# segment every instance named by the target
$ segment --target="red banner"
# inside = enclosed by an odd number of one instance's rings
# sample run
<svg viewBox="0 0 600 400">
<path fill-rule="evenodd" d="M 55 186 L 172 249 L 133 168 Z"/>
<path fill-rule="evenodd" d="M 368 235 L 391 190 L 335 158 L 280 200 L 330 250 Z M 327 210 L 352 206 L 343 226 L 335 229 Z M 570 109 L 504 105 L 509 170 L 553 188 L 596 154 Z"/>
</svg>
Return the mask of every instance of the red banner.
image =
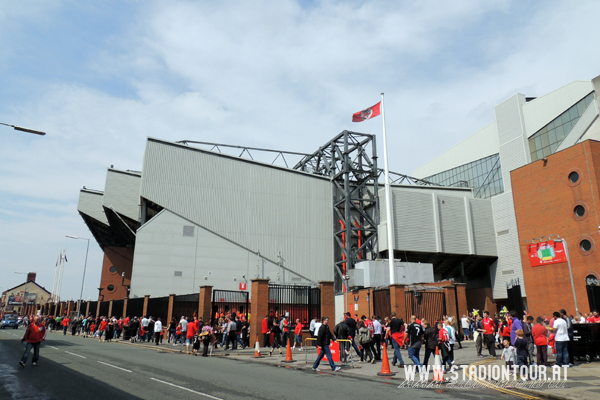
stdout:
<svg viewBox="0 0 600 400">
<path fill-rule="evenodd" d="M 566 254 L 564 248 L 564 243 L 561 241 L 552 241 L 541 242 L 528 245 L 528 250 L 531 267 L 541 266 L 548 264 L 567 262 Z"/>
</svg>

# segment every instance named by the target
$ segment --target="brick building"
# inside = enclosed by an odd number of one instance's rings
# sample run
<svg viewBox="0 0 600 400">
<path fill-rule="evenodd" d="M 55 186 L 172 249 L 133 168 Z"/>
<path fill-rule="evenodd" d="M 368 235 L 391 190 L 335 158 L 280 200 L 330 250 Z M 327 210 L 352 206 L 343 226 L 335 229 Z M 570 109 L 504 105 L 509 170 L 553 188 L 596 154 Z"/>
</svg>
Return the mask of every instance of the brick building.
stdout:
<svg viewBox="0 0 600 400">
<path fill-rule="evenodd" d="M 530 262 L 529 245 L 560 237 L 567 240 L 578 307 L 581 313 L 588 312 L 600 304 L 600 296 L 594 297 L 593 293 L 597 291 L 597 282 L 600 277 L 600 250 L 595 250 L 596 242 L 599 238 L 600 218 L 598 211 L 600 204 L 600 142 L 593 140 L 587 140 L 512 171 L 511 176 L 524 280 L 527 287 L 527 300 L 529 311 L 534 317 L 546 315 L 563 308 L 570 314 L 575 314 L 575 305 L 568 266 L 566 262 L 532 266 Z"/>
</svg>

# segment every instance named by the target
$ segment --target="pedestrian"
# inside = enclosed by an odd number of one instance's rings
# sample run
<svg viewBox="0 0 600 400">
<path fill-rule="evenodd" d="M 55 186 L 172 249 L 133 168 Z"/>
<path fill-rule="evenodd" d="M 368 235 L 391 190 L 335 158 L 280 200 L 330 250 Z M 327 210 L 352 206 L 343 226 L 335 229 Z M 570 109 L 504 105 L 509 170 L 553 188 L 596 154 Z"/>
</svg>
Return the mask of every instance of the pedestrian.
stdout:
<svg viewBox="0 0 600 400">
<path fill-rule="evenodd" d="M 429 359 L 432 354 L 434 355 L 437 347 L 438 339 L 438 334 L 435 327 L 431 326 L 428 321 L 424 320 L 422 322 L 424 329 L 425 353 L 423 365 L 427 366 Z"/>
<path fill-rule="evenodd" d="M 350 344 L 354 349 L 361 360 L 363 356 L 357 345 L 355 341 L 355 337 L 357 333 L 357 324 L 356 320 L 352 317 L 350 312 L 348 312 L 344 314 L 346 315 L 345 322 L 348 326 L 349 329 L 348 338 L 350 340 Z"/>
<path fill-rule="evenodd" d="M 162 322 L 160 316 L 154 324 L 154 333 L 155 345 L 158 345 L 160 340 L 160 334 L 161 336 L 163 330 L 162 326 Z"/>
<path fill-rule="evenodd" d="M 525 321 L 523 324 L 524 339 L 527 341 L 528 361 L 528 365 L 537 365 L 534 358 L 535 356 L 534 352 L 535 346 L 532 332 L 533 326 L 533 322 L 534 318 L 529 315 L 525 317 Z"/>
<path fill-rule="evenodd" d="M 444 324 L 438 321 L 437 326 L 439 334 L 438 335 L 438 340 L 439 352 L 441 356 L 442 362 L 442 366 L 446 372 L 448 370 L 445 370 L 446 364 L 448 365 L 448 369 L 451 369 L 452 365 L 450 358 L 450 354 L 451 348 L 450 349 L 448 330 L 444 329 Z"/>
<path fill-rule="evenodd" d="M 61 319 L 61 323 L 63 328 L 63 335 L 67 336 L 66 335 L 69 324 L 69 318 L 65 316 L 65 317 Z"/>
<path fill-rule="evenodd" d="M 359 343 L 362 346 L 363 350 L 361 354 L 361 358 L 360 363 L 365 361 L 374 364 L 375 360 L 372 350 L 372 343 L 371 334 L 363 319 L 358 322 L 358 335 L 357 335 Z"/>
<path fill-rule="evenodd" d="M 34 352 L 32 360 L 32 365 L 36 367 L 39 357 L 39 351 L 41 342 L 45 340 L 46 334 L 46 329 L 40 317 L 36 316 L 33 323 L 27 326 L 26 331 L 21 341 L 21 343 L 27 340 L 27 344 L 23 355 L 19 364 L 24 367 L 27 361 L 30 352 L 33 347 Z"/>
<path fill-rule="evenodd" d="M 214 340 L 213 334 L 213 330 L 210 325 L 206 324 L 208 325 L 203 326 L 202 331 L 200 335 L 203 345 L 203 351 L 202 356 L 207 358 L 208 354 L 209 345 L 211 345 Z"/>
<path fill-rule="evenodd" d="M 341 371 L 341 367 L 335 365 L 331 352 L 329 348 L 331 341 L 336 341 L 328 326 L 329 318 L 325 316 L 322 319 L 321 324 L 318 330 L 317 345 L 321 347 L 321 350 L 319 354 L 312 367 L 312 369 L 316 371 L 321 371 L 318 367 L 320 363 L 324 356 L 326 355 L 333 372 Z M 317 329 L 315 327 L 315 332 Z"/>
<path fill-rule="evenodd" d="M 187 337 L 187 329 L 188 323 L 187 319 L 183 316 L 182 316 L 180 321 L 179 322 L 181 326 L 181 338 L 182 346 Z"/>
<path fill-rule="evenodd" d="M 519 372 L 521 372 L 521 367 L 523 366 L 528 367 L 528 344 L 526 339 L 524 339 L 524 333 L 522 329 L 518 329 L 515 333 L 516 334 L 515 345 L 517 357 L 516 358 L 516 363 L 519 368 Z"/>
<path fill-rule="evenodd" d="M 519 329 L 523 330 L 523 327 L 521 321 L 519 320 L 517 312 L 515 310 L 511 310 L 509 313 L 510 316 L 508 321 L 511 327 L 511 343 L 513 346 L 516 339 L 516 331 Z"/>
<path fill-rule="evenodd" d="M 294 344 L 292 348 L 293 351 L 296 347 L 296 344 L 299 344 L 299 350 L 302 351 L 302 332 L 303 326 L 299 319 L 296 319 L 296 322 L 294 332 Z"/>
<path fill-rule="evenodd" d="M 347 362 L 347 357 L 349 354 L 349 344 L 348 340 L 349 328 L 345 321 L 345 316 L 338 324 L 334 326 L 333 334 L 338 342 L 339 346 L 340 360 L 343 364 Z"/>
<path fill-rule="evenodd" d="M 489 353 L 490 358 L 496 358 L 495 345 L 495 340 L 494 331 L 495 325 L 494 321 L 490 317 L 489 311 L 484 311 L 484 317 L 482 321 L 483 331 L 483 342 L 487 348 Z"/>
<path fill-rule="evenodd" d="M 317 317 L 315 317 L 310 321 L 309 328 L 309 333 L 311 337 L 316 339 L 315 334 L 315 325 L 317 322 Z"/>
<path fill-rule="evenodd" d="M 289 319 L 288 315 L 285 315 L 282 319 L 281 324 L 280 322 L 280 327 L 282 331 L 282 342 L 281 342 L 284 347 L 287 347 L 289 335 Z"/>
<path fill-rule="evenodd" d="M 405 328 L 405 324 L 403 320 L 396 317 L 396 313 L 392 311 L 391 315 L 391 319 L 389 323 L 389 328 L 388 335 L 391 339 L 392 345 L 394 349 L 394 356 L 392 361 L 392 365 L 396 365 L 397 361 L 399 361 L 399 367 L 404 369 L 404 362 L 399 348 L 403 345 Z"/>
<path fill-rule="evenodd" d="M 168 328 L 168 334 L 167 343 L 170 343 L 171 340 L 173 340 L 175 346 L 175 335 L 177 328 L 177 322 L 175 318 L 173 317 L 169 323 Z"/>
<path fill-rule="evenodd" d="M 261 332 L 263 335 L 263 347 L 267 348 L 270 344 L 270 339 L 269 341 L 270 336 L 269 331 L 269 325 L 268 323 L 269 315 L 266 315 L 261 324 Z"/>
<path fill-rule="evenodd" d="M 198 329 L 198 326 L 196 322 L 197 321 L 196 317 L 194 317 L 194 321 L 192 322 L 187 323 L 186 336 L 186 350 L 187 354 L 191 354 L 190 350 L 190 346 L 193 346 L 194 338 L 195 335 Z"/>
<path fill-rule="evenodd" d="M 154 337 L 155 329 L 154 331 L 155 321 L 151 315 L 149 318 L 149 319 L 147 327 L 145 327 L 145 329 L 147 332 L 146 336 L 146 340 L 148 343 L 152 341 L 153 341 Z"/>
<path fill-rule="evenodd" d="M 147 340 L 146 334 L 147 336 L 148 328 L 148 327 L 150 320 L 147 316 L 144 316 L 141 321 L 141 326 L 143 329 L 144 335 L 140 338 L 142 342 Z"/>
<path fill-rule="evenodd" d="M 569 366 L 569 360 L 568 345 L 569 339 L 567 325 L 566 321 L 562 318 L 560 312 L 553 312 L 554 320 L 551 328 L 548 329 L 554 333 L 554 337 L 556 352 L 556 366 Z"/>
<path fill-rule="evenodd" d="M 548 342 L 547 337 L 548 331 L 544 325 L 542 317 L 538 317 L 535 324 L 532 329 L 532 334 L 534 342 L 537 352 L 537 365 L 541 365 L 548 366 L 548 359 L 547 352 Z"/>
<path fill-rule="evenodd" d="M 470 322 L 466 315 L 464 313 L 461 319 L 461 324 L 463 336 L 464 341 L 470 340 L 469 339 Z"/>
<path fill-rule="evenodd" d="M 420 368 L 421 364 L 419 355 L 423 337 L 424 335 L 424 331 L 422 326 L 416 322 L 417 318 L 413 315 L 411 318 L 411 322 L 408 326 L 406 330 L 409 339 L 408 350 L 408 357 L 413 361 L 414 365 Z"/>
<path fill-rule="evenodd" d="M 511 367 L 509 366 L 515 365 L 516 357 L 516 349 L 510 344 L 510 340 L 508 339 L 504 339 L 503 342 L 503 349 L 501 357 L 501 359 L 505 361 L 505 365 Z"/>
<path fill-rule="evenodd" d="M 565 309 L 558 310 L 561 314 L 561 318 L 563 318 L 567 324 L 567 329 L 569 340 L 567 346 L 569 357 L 569 366 L 572 366 L 574 363 L 574 346 L 573 348 L 574 343 L 573 339 L 574 339 L 573 325 L 572 316 L 570 319 Z"/>
</svg>

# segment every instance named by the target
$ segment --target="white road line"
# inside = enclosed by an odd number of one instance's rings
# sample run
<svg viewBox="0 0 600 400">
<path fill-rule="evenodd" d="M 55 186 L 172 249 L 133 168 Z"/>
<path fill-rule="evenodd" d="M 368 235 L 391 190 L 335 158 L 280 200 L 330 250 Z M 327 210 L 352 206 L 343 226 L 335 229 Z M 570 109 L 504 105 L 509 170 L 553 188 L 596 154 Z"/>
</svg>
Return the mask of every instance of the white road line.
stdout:
<svg viewBox="0 0 600 400">
<path fill-rule="evenodd" d="M 84 358 L 84 359 L 88 357 L 82 356 L 68 351 L 64 351 L 67 353 L 78 357 Z"/>
<path fill-rule="evenodd" d="M 45 345 L 45 347 L 49 347 L 56 350 L 60 350 L 59 349 L 53 346 L 47 345 Z"/>
<path fill-rule="evenodd" d="M 175 387 L 197 394 L 213 399 L 218 400 L 223 400 L 223 399 L 213 396 L 200 392 L 181 386 L 168 382 L 164 381 L 154 378 L 149 378 L 152 380 L 165 384 Z"/>
<path fill-rule="evenodd" d="M 124 371 L 129 372 L 131 373 L 132 371 L 110 364 L 100 361 L 97 362 L 99 363 L 118 369 Z"/>
</svg>

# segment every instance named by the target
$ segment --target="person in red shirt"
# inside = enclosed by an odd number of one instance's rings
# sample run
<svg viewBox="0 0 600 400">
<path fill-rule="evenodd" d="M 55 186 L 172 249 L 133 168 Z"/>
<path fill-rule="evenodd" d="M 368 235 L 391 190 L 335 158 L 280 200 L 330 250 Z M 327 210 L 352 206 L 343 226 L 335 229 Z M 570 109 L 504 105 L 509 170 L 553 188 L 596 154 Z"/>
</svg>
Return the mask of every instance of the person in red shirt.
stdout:
<svg viewBox="0 0 600 400">
<path fill-rule="evenodd" d="M 104 337 L 106 340 L 105 335 L 108 325 L 108 322 L 106 318 L 102 318 L 100 323 L 99 330 L 99 341 L 102 341 Z"/>
<path fill-rule="evenodd" d="M 46 329 L 40 317 L 36 316 L 33 323 L 29 324 L 27 328 L 24 336 L 21 341 L 21 343 L 27 340 L 27 345 L 25 351 L 19 364 L 24 367 L 27 361 L 30 352 L 33 347 L 34 351 L 32 361 L 32 365 L 36 366 L 39 358 L 39 351 L 41 342 L 45 340 L 46 334 Z"/>
<path fill-rule="evenodd" d="M 193 343 L 194 337 L 198 329 L 199 324 L 198 323 L 197 317 L 194 317 L 194 321 L 189 323 L 188 324 L 187 328 L 186 343 L 186 350 L 187 354 L 191 354 L 189 350 L 190 345 L 194 344 Z"/>
<path fill-rule="evenodd" d="M 263 347 L 269 347 L 270 345 L 269 325 L 268 323 L 269 315 L 266 315 L 261 324 L 261 332 L 263 335 Z"/>
<path fill-rule="evenodd" d="M 547 336 L 548 332 L 543 322 L 544 322 L 542 317 L 538 317 L 535 324 L 532 329 L 532 334 L 535 345 L 537 349 L 537 365 L 541 365 L 548 366 L 548 358 L 547 354 L 548 340 Z"/>
<path fill-rule="evenodd" d="M 483 341 L 486 346 L 491 357 L 496 357 L 495 346 L 495 342 L 494 331 L 495 325 L 494 321 L 490 317 L 489 311 L 484 311 L 484 317 L 482 321 L 483 328 L 484 330 L 483 335 Z"/>
<path fill-rule="evenodd" d="M 61 321 L 61 325 L 63 326 L 63 335 L 66 335 L 69 322 L 69 318 L 68 317 L 64 317 Z"/>
<path fill-rule="evenodd" d="M 438 322 L 437 326 L 439 334 L 438 339 L 438 345 L 440 353 L 442 360 L 442 366 L 445 367 L 447 363 L 449 370 L 452 366 L 452 363 L 450 359 L 451 347 L 449 343 L 449 335 L 448 330 L 445 329 L 442 322 Z"/>
<path fill-rule="evenodd" d="M 296 323 L 294 332 L 295 334 L 294 340 L 294 344 L 292 348 L 293 351 L 297 345 L 295 344 L 299 344 L 299 350 L 302 351 L 302 332 L 303 326 L 300 321 L 300 319 L 296 319 Z"/>
</svg>

